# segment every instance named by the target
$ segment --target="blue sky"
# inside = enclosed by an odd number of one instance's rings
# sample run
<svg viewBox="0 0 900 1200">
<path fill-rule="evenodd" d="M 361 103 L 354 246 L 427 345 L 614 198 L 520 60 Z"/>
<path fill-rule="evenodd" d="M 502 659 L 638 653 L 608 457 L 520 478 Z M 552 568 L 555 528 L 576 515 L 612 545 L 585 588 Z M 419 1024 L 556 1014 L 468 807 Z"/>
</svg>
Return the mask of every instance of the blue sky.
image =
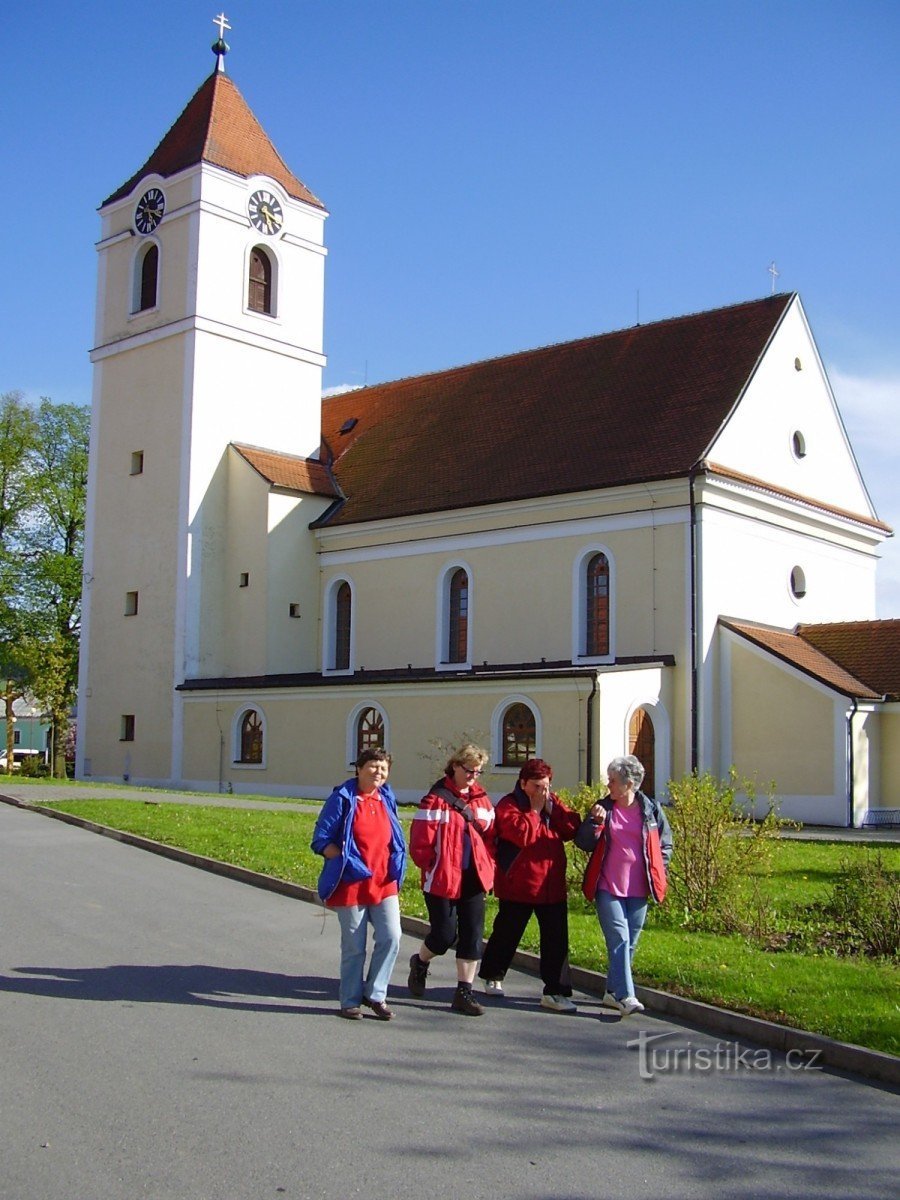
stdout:
<svg viewBox="0 0 900 1200">
<path fill-rule="evenodd" d="M 224 8 L 230 21 L 228 71 L 291 168 L 327 205 L 326 387 L 379 381 L 753 298 L 771 291 L 770 262 L 778 265 L 777 289 L 800 292 L 877 512 L 900 531 L 896 413 L 900 399 L 900 71 L 900 6 L 893 0 L 653 0 L 418 0 L 331 0 L 327 3 L 235 0 Z M 224 0 L 162 0 L 143 10 L 109 0 L 50 2 L 13 7 L 4 19 L 5 96 L 1 138 L 6 204 L 1 236 L 7 275 L 0 289 L 3 330 L 0 389 L 89 403 L 98 203 L 140 166 L 213 66 L 214 18 Z M 900 616 L 900 533 L 885 548 L 879 583 L 879 616 Z"/>
</svg>

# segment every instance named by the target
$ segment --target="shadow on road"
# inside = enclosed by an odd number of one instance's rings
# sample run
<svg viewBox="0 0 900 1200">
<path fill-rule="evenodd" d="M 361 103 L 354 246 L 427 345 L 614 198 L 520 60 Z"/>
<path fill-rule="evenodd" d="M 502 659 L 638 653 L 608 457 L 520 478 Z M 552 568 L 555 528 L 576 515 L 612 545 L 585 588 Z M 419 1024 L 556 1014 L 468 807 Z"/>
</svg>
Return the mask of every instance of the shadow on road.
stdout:
<svg viewBox="0 0 900 1200">
<path fill-rule="evenodd" d="M 284 1011 L 294 1012 L 301 1007 L 305 1013 L 318 1012 L 332 1014 L 337 989 L 335 980 L 264 972 L 202 964 L 114 965 L 96 968 L 28 966 L 12 967 L 9 973 L 0 975 L 0 991 L 77 1000 L 198 1005 L 262 1012 Z M 318 1001 L 324 1002 L 321 1009 L 309 1005 Z"/>
</svg>

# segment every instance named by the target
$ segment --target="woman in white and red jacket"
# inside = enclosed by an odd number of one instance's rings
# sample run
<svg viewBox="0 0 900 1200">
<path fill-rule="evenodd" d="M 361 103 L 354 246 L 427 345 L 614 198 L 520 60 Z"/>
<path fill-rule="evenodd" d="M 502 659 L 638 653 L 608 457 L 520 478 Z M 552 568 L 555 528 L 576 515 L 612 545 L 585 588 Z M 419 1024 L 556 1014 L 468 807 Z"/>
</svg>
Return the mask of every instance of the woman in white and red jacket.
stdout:
<svg viewBox="0 0 900 1200">
<path fill-rule="evenodd" d="M 514 791 L 499 801 L 495 815 L 496 836 L 494 892 L 500 904 L 479 971 L 487 994 L 503 996 L 502 984 L 532 913 L 537 917 L 540 939 L 540 971 L 544 986 L 541 1006 L 555 1012 L 575 1013 L 569 974 L 565 841 L 572 841 L 581 823 L 580 814 L 566 807 L 550 789 L 552 766 L 540 758 L 523 763 Z"/>
<path fill-rule="evenodd" d="M 410 959 L 409 989 L 416 997 L 425 993 L 429 961 L 455 945 L 458 983 L 450 1008 L 465 1015 L 481 1016 L 484 1008 L 472 997 L 472 986 L 483 946 L 485 894 L 493 886 L 494 870 L 492 843 L 494 811 L 489 797 L 477 782 L 489 755 L 475 745 L 465 744 L 449 759 L 444 777 L 430 788 L 413 820 L 410 837 L 410 856 L 422 872 L 422 885 L 431 928 L 419 949 Z"/>
<path fill-rule="evenodd" d="M 585 897 L 595 905 L 607 948 L 608 968 L 604 1005 L 627 1015 L 645 1009 L 635 995 L 631 968 L 634 952 L 644 924 L 649 897 L 661 904 L 667 890 L 667 867 L 672 851 L 672 836 L 666 816 L 658 802 L 639 791 L 645 769 L 633 754 L 613 759 L 607 770 L 609 797 L 594 805 L 576 835 L 575 844 L 592 854 L 581 886 Z"/>
</svg>

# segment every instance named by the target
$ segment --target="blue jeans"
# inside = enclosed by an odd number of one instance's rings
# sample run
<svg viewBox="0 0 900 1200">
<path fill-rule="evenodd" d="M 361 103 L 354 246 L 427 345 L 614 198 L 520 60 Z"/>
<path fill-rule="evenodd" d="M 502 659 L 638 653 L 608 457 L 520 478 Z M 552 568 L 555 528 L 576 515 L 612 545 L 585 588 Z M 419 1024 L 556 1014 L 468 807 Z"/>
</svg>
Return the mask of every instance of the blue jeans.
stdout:
<svg viewBox="0 0 900 1200">
<path fill-rule="evenodd" d="M 374 905 L 350 905 L 336 908 L 341 930 L 341 960 L 339 1001 L 342 1008 L 358 1007 L 364 998 L 377 1002 L 385 1000 L 392 970 L 399 952 L 401 935 L 400 911 L 398 895 L 393 895 Z M 364 981 L 367 935 L 369 923 L 374 931 L 374 945 L 368 972 Z"/>
<path fill-rule="evenodd" d="M 646 897 L 619 897 L 600 889 L 596 896 L 596 910 L 607 948 L 608 966 L 606 989 L 618 1000 L 635 995 L 631 969 L 632 958 L 646 917 L 648 901 Z"/>
</svg>

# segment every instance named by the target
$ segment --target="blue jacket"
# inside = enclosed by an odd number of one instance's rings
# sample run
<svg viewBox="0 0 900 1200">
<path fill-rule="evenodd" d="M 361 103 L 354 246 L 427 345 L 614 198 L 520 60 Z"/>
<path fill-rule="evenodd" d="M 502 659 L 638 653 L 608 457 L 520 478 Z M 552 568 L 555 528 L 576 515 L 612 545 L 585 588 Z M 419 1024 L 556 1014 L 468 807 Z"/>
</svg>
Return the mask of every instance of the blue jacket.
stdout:
<svg viewBox="0 0 900 1200">
<path fill-rule="evenodd" d="M 315 826 L 311 847 L 314 852 L 321 854 L 327 844 L 336 844 L 340 849 L 342 854 L 325 860 L 318 882 L 318 895 L 324 901 L 331 896 L 341 881 L 354 882 L 371 877 L 371 872 L 359 854 L 352 831 L 358 796 L 356 778 L 350 778 L 334 790 L 322 808 Z M 378 789 L 391 821 L 391 838 L 389 852 L 389 878 L 401 886 L 406 866 L 406 840 L 397 813 L 397 801 L 389 785 L 384 784 Z"/>
</svg>

